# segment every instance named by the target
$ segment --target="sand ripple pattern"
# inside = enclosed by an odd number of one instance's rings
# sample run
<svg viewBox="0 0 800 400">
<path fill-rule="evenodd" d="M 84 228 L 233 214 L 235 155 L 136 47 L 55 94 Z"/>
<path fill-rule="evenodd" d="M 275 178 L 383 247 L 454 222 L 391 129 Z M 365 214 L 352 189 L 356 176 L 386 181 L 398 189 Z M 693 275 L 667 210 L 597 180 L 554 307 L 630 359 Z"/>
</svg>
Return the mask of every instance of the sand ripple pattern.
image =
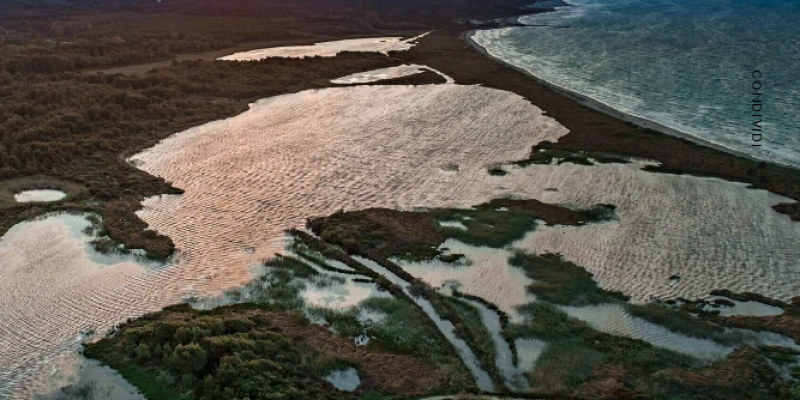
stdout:
<svg viewBox="0 0 800 400">
<path fill-rule="evenodd" d="M 30 399 L 34 391 L 41 392 L 51 389 L 48 380 L 54 366 L 78 349 L 83 338 L 80 331 L 93 330 L 102 332 L 109 327 L 124 320 L 164 306 L 175 300 L 170 290 L 156 283 L 161 278 L 157 272 L 128 259 L 121 258 L 111 263 L 107 257 L 100 263 L 90 258 L 84 235 L 79 234 L 81 228 L 90 224 L 81 216 L 60 215 L 18 224 L 3 236 L 0 246 L 0 353 L 0 398 Z"/>
<path fill-rule="evenodd" d="M 466 206 L 489 198 L 502 191 L 503 181 L 487 179 L 486 166 L 495 161 L 526 156 L 529 146 L 542 140 L 558 138 L 567 131 L 520 97 L 509 93 L 475 86 L 433 85 L 416 87 L 367 86 L 310 91 L 259 101 L 248 111 L 236 117 L 208 124 L 175 135 L 135 158 L 141 168 L 186 190 L 184 196 L 146 200 L 141 215 L 153 228 L 173 238 L 180 252 L 180 262 L 173 269 L 200 294 L 238 285 L 250 278 L 247 267 L 282 250 L 282 231 L 289 227 L 302 227 L 307 217 L 324 215 L 343 209 L 374 207 L 410 208 L 422 205 Z M 481 182 L 469 189 L 464 182 Z M 457 172 L 448 167 L 452 164 L 458 165 Z"/>
<path fill-rule="evenodd" d="M 246 266 L 281 249 L 267 244 L 280 237 L 283 228 L 302 225 L 307 217 L 367 207 L 411 208 L 418 206 L 443 207 L 472 205 L 504 194 L 582 206 L 605 203 L 618 204 L 619 221 L 580 227 L 542 227 L 514 246 L 537 252 L 556 251 L 594 272 L 603 286 L 624 291 L 640 301 L 651 297 L 704 296 L 713 289 L 749 290 L 785 299 L 800 292 L 800 226 L 769 207 L 785 199 L 722 180 L 643 172 L 640 164 L 588 166 L 562 165 L 513 169 L 505 178 L 487 175 L 486 167 L 494 162 L 525 157 L 531 144 L 563 136 L 565 129 L 517 95 L 485 88 L 447 84 L 412 87 L 370 86 L 317 90 L 262 100 L 242 115 L 179 133 L 137 157 L 146 171 L 171 181 L 187 191 L 184 196 L 162 204 L 145 203 L 144 219 L 175 240 L 182 254 L 176 275 L 195 278 L 196 290 L 205 291 L 240 283 L 248 277 Z M 676 273 L 683 279 L 671 284 L 667 278 Z M 241 250 L 250 247 L 256 250 L 251 254 Z"/>
<path fill-rule="evenodd" d="M 0 397 L 29 398 L 32 377 L 48 359 L 77 348 L 79 330 L 89 327 L 102 331 L 120 320 L 154 310 L 188 295 L 212 295 L 242 284 L 250 278 L 249 268 L 283 248 L 283 229 L 302 226 L 307 217 L 369 207 L 410 208 L 420 206 L 443 207 L 470 206 L 505 194 L 584 206 L 600 202 L 618 204 L 620 221 L 578 228 L 544 228 L 526 238 L 521 247 L 539 251 L 558 251 L 594 272 L 602 284 L 644 298 L 649 296 L 704 295 L 715 287 L 755 291 L 785 299 L 799 291 L 800 227 L 768 208 L 780 198 L 719 180 L 645 173 L 636 166 L 540 166 L 515 170 L 505 177 L 490 176 L 485 169 L 495 162 L 526 157 L 532 144 L 561 137 L 567 130 L 518 95 L 480 87 L 448 84 L 419 86 L 365 86 L 308 91 L 259 101 L 241 115 L 181 132 L 136 157 L 144 170 L 164 178 L 186 190 L 186 195 L 151 198 L 143 203 L 142 217 L 155 229 L 173 238 L 179 251 L 174 264 L 154 271 L 129 262 L 99 268 L 88 260 L 62 224 L 42 221 L 20 225 L 3 237 L 0 248 Z M 676 272 L 684 278 L 677 284 L 668 284 L 667 277 Z"/>
</svg>

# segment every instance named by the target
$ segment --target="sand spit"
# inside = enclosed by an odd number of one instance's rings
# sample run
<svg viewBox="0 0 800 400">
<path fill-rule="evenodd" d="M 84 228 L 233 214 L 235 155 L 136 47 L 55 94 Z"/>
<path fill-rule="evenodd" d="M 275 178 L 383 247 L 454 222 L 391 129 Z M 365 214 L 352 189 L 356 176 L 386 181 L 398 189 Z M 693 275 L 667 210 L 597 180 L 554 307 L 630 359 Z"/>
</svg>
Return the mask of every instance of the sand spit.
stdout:
<svg viewBox="0 0 800 400">
<path fill-rule="evenodd" d="M 428 67 L 415 64 L 405 64 L 396 67 L 392 67 L 357 73 L 331 80 L 335 84 L 359 84 L 372 83 L 409 76 L 421 73 L 425 71 L 430 71 L 439 75 L 445 79 L 446 83 L 454 83 L 453 79 L 437 70 Z"/>
<path fill-rule="evenodd" d="M 342 51 L 365 52 L 379 52 L 387 55 L 390 51 L 402 51 L 407 50 L 414 46 L 416 40 L 427 34 L 423 34 L 406 40 L 401 37 L 383 37 L 350 39 L 317 43 L 313 45 L 292 46 L 267 48 L 235 53 L 218 59 L 225 61 L 254 61 L 270 57 L 302 58 L 319 56 L 324 57 L 332 57 Z"/>
</svg>

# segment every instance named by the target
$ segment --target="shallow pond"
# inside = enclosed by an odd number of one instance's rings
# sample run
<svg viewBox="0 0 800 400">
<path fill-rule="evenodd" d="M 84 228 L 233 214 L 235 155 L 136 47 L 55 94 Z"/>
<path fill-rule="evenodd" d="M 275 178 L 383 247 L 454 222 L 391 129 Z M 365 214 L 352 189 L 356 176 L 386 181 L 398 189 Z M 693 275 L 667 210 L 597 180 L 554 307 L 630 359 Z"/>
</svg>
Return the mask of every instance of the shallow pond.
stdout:
<svg viewBox="0 0 800 400">
<path fill-rule="evenodd" d="M 115 371 L 108 367 L 104 366 L 93 360 L 86 360 L 79 356 L 65 358 L 62 362 L 53 365 L 53 372 L 50 378 L 51 387 L 34 396 L 33 400 L 62 400 L 66 399 L 99 400 L 147 400 L 138 390 Z"/>
<path fill-rule="evenodd" d="M 333 385 L 337 389 L 343 391 L 353 391 L 357 389 L 360 384 L 360 380 L 357 369 L 349 368 L 344 370 L 339 370 L 331 372 L 325 379 Z"/>
<path fill-rule="evenodd" d="M 708 311 L 719 311 L 719 315 L 724 316 L 731 316 L 735 315 L 746 316 L 771 316 L 780 315 L 785 312 L 782 308 L 766 304 L 756 301 L 745 301 L 747 302 L 721 297 L 711 297 L 704 300 L 711 302 L 718 299 L 733 303 L 733 306 L 722 304 L 715 307 L 708 304 L 704 309 Z"/>
<path fill-rule="evenodd" d="M 536 362 L 546 348 L 546 342 L 538 339 L 520 338 L 515 340 L 515 347 L 518 355 L 517 368 L 521 371 L 532 371 L 535 367 Z"/>
<path fill-rule="evenodd" d="M 65 192 L 59 190 L 45 189 L 39 189 L 37 190 L 27 190 L 14 194 L 14 199 L 18 202 L 22 203 L 31 202 L 53 202 L 61 200 L 67 196 Z"/>
<path fill-rule="evenodd" d="M 605 333 L 643 340 L 653 345 L 700 358 L 709 359 L 717 359 L 723 357 L 734 349 L 709 340 L 695 338 L 672 332 L 664 327 L 630 315 L 621 304 L 601 304 L 592 306 L 576 307 L 558 307 L 570 316 L 586 322 L 595 329 Z"/>
</svg>

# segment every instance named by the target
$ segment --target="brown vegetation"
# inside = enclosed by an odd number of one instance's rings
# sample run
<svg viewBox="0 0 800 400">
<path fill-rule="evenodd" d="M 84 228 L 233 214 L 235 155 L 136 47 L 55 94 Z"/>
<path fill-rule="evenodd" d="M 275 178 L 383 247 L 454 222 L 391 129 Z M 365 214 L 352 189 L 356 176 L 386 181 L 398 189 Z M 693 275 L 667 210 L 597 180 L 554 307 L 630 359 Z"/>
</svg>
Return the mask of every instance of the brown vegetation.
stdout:
<svg viewBox="0 0 800 400">
<path fill-rule="evenodd" d="M 781 334 L 790 337 L 800 344 L 800 311 L 796 308 L 792 308 L 784 314 L 773 316 L 739 316 L 717 317 L 718 320 L 728 326 L 759 331 L 769 331 Z"/>
<path fill-rule="evenodd" d="M 575 211 L 559 205 L 548 204 L 535 200 L 496 199 L 488 203 L 462 210 L 452 209 L 434 209 L 424 212 L 414 212 L 375 208 L 351 212 L 341 212 L 326 217 L 309 219 L 309 227 L 325 241 L 340 246 L 347 251 L 377 259 L 384 259 L 395 256 L 413 259 L 429 259 L 441 255 L 437 248 L 449 237 L 471 244 L 500 247 L 520 238 L 528 231 L 534 229 L 536 220 L 543 220 L 549 224 L 575 225 L 610 218 L 613 213 L 613 206 L 600 205 L 591 209 Z M 467 231 L 439 226 L 438 221 L 458 220 L 467 217 L 463 222 Z"/>
</svg>

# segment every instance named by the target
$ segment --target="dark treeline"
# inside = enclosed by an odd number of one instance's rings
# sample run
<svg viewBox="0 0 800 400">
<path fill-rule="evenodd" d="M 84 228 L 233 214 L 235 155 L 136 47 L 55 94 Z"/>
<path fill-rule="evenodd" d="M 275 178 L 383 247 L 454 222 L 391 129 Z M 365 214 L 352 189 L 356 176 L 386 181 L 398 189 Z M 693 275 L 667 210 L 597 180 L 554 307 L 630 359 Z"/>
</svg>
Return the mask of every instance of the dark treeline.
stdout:
<svg viewBox="0 0 800 400">
<path fill-rule="evenodd" d="M 163 237 L 144 238 L 144 225 L 134 213 L 142 197 L 175 192 L 168 184 L 126 163 L 124 157 L 150 146 L 173 133 L 210 121 L 232 116 L 244 111 L 249 103 L 259 98 L 330 85 L 329 79 L 365 70 L 397 65 L 402 61 L 377 54 L 343 54 L 338 57 L 301 60 L 277 59 L 246 63 L 195 61 L 178 62 L 141 77 L 136 76 L 75 73 L 31 74 L 0 72 L 0 181 L 43 175 L 77 183 L 88 188 L 88 198 L 99 204 L 109 224 L 108 229 L 114 239 L 153 252 L 160 257 L 167 256 L 173 246 Z M 28 206 L 0 208 L 0 227 L 7 228 L 27 210 Z"/>
<path fill-rule="evenodd" d="M 356 0 L 300 0 L 296 1 L 248 0 L 182 0 L 107 2 L 101 4 L 87 0 L 43 4 L 35 1 L 5 2 L 0 10 L 0 182 L 34 176 L 47 176 L 73 182 L 87 188 L 87 196 L 82 206 L 92 204 L 104 213 L 112 238 L 127 244 L 134 243 L 163 256 L 172 246 L 165 237 L 145 238 L 141 231 L 145 224 L 132 213 L 143 196 L 180 191 L 126 163 L 125 158 L 178 131 L 244 111 L 248 103 L 264 97 L 330 85 L 330 79 L 361 71 L 401 64 L 400 60 L 376 54 L 351 54 L 329 59 L 284 60 L 275 59 L 251 63 L 181 61 L 141 76 L 101 75 L 92 69 L 174 59 L 178 55 L 221 50 L 244 42 L 317 41 L 364 35 L 415 35 L 432 28 L 452 24 L 455 19 L 472 17 L 493 9 L 490 14 L 513 13 L 524 0 L 444 0 L 395 2 Z M 38 205 L 0 207 L 0 234 L 21 218 L 36 212 Z"/>
</svg>

